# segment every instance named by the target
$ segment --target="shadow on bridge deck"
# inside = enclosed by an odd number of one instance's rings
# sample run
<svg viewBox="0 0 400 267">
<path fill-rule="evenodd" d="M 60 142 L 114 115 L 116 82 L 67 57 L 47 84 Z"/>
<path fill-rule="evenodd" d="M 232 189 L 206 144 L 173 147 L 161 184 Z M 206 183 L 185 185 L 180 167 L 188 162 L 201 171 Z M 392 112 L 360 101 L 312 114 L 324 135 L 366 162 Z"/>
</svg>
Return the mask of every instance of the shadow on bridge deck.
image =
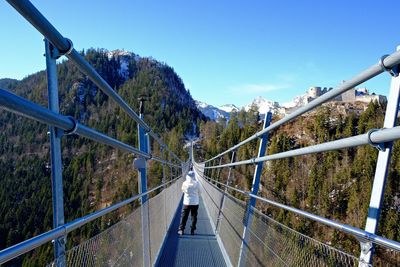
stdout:
<svg viewBox="0 0 400 267">
<path fill-rule="evenodd" d="M 202 199 L 200 199 L 196 234 L 192 236 L 190 233 L 191 220 L 190 215 L 186 227 L 185 234 L 181 236 L 178 236 L 177 231 L 180 221 L 180 213 L 182 206 L 182 201 L 178 209 L 178 211 L 173 221 L 163 249 L 160 253 L 160 257 L 157 266 L 182 266 L 186 267 L 197 266 L 227 266 L 211 225 L 209 217 L 205 209 L 204 204 Z"/>
</svg>

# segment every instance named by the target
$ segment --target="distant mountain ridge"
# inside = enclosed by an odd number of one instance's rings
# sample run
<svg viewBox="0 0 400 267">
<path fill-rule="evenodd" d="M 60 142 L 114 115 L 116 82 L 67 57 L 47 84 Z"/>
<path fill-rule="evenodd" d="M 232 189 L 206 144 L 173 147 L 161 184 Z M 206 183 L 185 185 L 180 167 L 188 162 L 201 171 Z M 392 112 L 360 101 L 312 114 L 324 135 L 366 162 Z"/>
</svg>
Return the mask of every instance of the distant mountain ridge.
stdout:
<svg viewBox="0 0 400 267">
<path fill-rule="evenodd" d="M 256 97 L 253 101 L 243 107 L 239 108 L 233 104 L 227 104 L 217 107 L 201 102 L 201 105 L 196 106 L 202 111 L 204 115 L 213 120 L 218 121 L 224 118 L 224 119 L 229 120 L 230 114 L 232 111 L 237 112 L 243 109 L 247 112 L 253 107 L 257 109 L 261 115 L 270 111 L 274 114 L 283 116 L 289 114 L 299 108 L 306 105 L 320 96 L 330 91 L 333 88 L 321 87 L 310 87 L 304 94 L 294 97 L 292 101 L 286 102 L 281 105 L 276 101 L 268 100 L 260 96 Z M 381 103 L 386 102 L 386 98 L 385 96 L 372 93 L 371 94 L 367 88 L 353 88 L 329 101 L 343 104 L 348 103 L 344 105 L 359 103 L 365 106 L 372 101 L 377 101 Z"/>
<path fill-rule="evenodd" d="M 285 109 L 280 106 L 278 102 L 274 101 L 268 100 L 260 96 L 258 96 L 250 103 L 240 108 L 233 104 L 227 104 L 217 107 L 208 104 L 200 101 L 196 101 L 196 105 L 199 110 L 207 117 L 212 120 L 217 121 L 224 119 L 229 120 L 231 112 L 238 112 L 242 109 L 249 111 L 252 107 L 256 107 L 260 114 L 264 114 L 269 111 L 276 113 L 283 114 Z"/>
</svg>

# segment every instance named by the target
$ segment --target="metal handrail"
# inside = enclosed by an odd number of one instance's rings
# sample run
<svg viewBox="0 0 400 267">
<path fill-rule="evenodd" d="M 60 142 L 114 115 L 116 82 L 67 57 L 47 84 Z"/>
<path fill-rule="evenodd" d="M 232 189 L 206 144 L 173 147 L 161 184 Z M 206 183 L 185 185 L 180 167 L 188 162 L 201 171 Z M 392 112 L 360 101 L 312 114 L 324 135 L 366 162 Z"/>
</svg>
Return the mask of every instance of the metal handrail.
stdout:
<svg viewBox="0 0 400 267">
<path fill-rule="evenodd" d="M 166 145 L 138 115 L 133 110 L 121 97 L 100 75 L 73 47 L 72 41 L 66 38 L 51 24 L 29 0 L 6 0 L 12 6 L 46 38 L 60 51 L 60 53 L 70 59 L 77 67 L 84 74 L 107 95 L 111 98 L 135 121 L 152 137 L 163 147 L 180 163 L 184 162 L 180 158 L 169 149 Z"/>
<path fill-rule="evenodd" d="M 161 163 L 169 165 L 178 168 L 182 167 L 145 152 L 141 151 L 138 149 L 88 127 L 78 122 L 73 118 L 53 112 L 21 97 L 20 97 L 0 88 L 0 105 L 9 111 L 23 116 L 49 125 L 54 126 L 65 131 L 65 133 L 74 133 L 92 140 L 132 153 L 142 156 L 147 159 L 152 159 Z"/>
<path fill-rule="evenodd" d="M 311 110 L 318 106 L 347 91 L 376 76 L 399 64 L 400 64 L 400 51 L 396 51 L 390 55 L 383 57 L 380 62 L 371 66 L 352 78 L 352 79 L 346 81 L 340 85 L 336 88 L 322 95 L 306 105 L 300 108 L 281 119 L 272 124 L 268 127 L 258 132 L 223 152 L 203 162 L 205 163 L 209 162 L 218 158 L 228 153 L 236 150 L 245 144 L 251 141 L 256 139 L 264 134 L 273 130 L 277 128 L 285 123 L 290 121 Z"/>
<path fill-rule="evenodd" d="M 65 235 L 70 232 L 96 219 L 131 203 L 136 200 L 157 190 L 177 180 L 183 176 L 179 176 L 173 179 L 147 191 L 127 199 L 116 204 L 100 210 L 88 215 L 82 217 L 46 232 L 0 251 L 0 264 L 2 264 L 13 259 L 34 249 L 50 241 Z"/>
<path fill-rule="evenodd" d="M 224 193 L 222 190 L 212 183 L 207 180 L 210 180 L 230 189 L 250 197 L 256 198 L 256 199 L 269 204 L 276 207 L 295 213 L 299 215 L 334 228 L 335 228 L 353 236 L 360 240 L 366 240 L 400 252 L 400 243 L 368 232 L 352 226 L 344 224 L 331 220 L 325 218 L 305 211 L 282 204 L 250 193 L 227 185 L 219 182 L 203 174 L 203 180 L 217 189 Z M 195 164 L 196 168 L 199 167 Z"/>
<path fill-rule="evenodd" d="M 227 167 L 250 164 L 254 164 L 259 162 L 263 162 L 273 160 L 283 159 L 291 157 L 324 152 L 348 148 L 369 144 L 374 146 L 383 145 L 384 148 L 384 144 L 395 140 L 400 139 L 400 126 L 391 128 L 371 129 L 368 133 L 350 137 L 337 140 L 320 144 L 309 146 L 302 148 L 292 150 L 269 155 L 257 158 L 230 163 L 212 166 L 205 167 L 205 169 L 211 169 Z"/>
</svg>

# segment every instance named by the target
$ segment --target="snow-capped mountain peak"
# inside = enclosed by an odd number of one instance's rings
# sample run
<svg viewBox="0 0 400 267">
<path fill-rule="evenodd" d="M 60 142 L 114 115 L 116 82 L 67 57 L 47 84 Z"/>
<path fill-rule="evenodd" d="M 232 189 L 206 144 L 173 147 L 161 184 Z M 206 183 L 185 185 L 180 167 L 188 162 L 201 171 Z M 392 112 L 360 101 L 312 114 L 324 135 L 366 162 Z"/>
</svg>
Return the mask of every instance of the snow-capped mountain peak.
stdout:
<svg viewBox="0 0 400 267">
<path fill-rule="evenodd" d="M 135 54 L 131 52 L 123 50 L 112 50 L 114 51 L 109 51 L 108 50 L 107 55 L 109 59 L 115 58 L 119 58 L 120 67 L 119 71 L 118 71 L 122 78 L 123 77 L 126 81 L 129 77 L 129 60 L 133 57 L 135 57 Z"/>
<path fill-rule="evenodd" d="M 233 104 L 227 104 L 223 105 L 218 108 L 216 107 L 200 101 L 196 101 L 196 105 L 199 110 L 206 116 L 212 120 L 217 121 L 223 119 L 230 120 L 230 112 L 239 112 L 240 108 Z M 257 108 L 260 114 L 265 114 L 269 111 L 275 113 L 284 114 L 284 108 L 280 106 L 278 102 L 265 99 L 260 96 L 256 98 L 251 102 L 247 105 L 243 107 L 245 111 L 249 111 L 254 105 Z"/>
<path fill-rule="evenodd" d="M 132 57 L 134 54 L 131 52 L 123 50 L 117 49 L 118 50 L 109 51 L 108 50 L 107 55 L 110 60 L 113 56 L 114 57 L 121 56 L 119 57 L 125 56 Z"/>
<path fill-rule="evenodd" d="M 253 106 L 257 107 L 260 114 L 264 114 L 270 111 L 274 112 L 280 108 L 279 103 L 275 101 L 268 100 L 260 96 L 258 96 L 250 103 L 243 108 L 247 111 L 249 111 L 250 110 L 252 106 Z"/>
<path fill-rule="evenodd" d="M 239 108 L 233 104 L 227 104 L 220 106 L 219 109 L 229 113 L 233 111 L 234 112 L 238 112 L 239 110 Z"/>
<path fill-rule="evenodd" d="M 226 119 L 228 120 L 229 118 L 229 113 L 216 107 L 212 106 L 200 101 L 195 101 L 197 108 L 206 116 L 212 120 L 217 121 L 218 121 L 225 118 Z"/>
</svg>

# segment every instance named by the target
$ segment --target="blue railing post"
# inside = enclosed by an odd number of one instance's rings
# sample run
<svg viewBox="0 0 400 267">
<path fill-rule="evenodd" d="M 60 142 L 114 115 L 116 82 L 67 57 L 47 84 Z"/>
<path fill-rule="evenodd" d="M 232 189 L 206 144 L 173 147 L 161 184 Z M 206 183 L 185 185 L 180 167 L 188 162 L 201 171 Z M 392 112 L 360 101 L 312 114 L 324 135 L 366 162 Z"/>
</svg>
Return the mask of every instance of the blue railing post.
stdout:
<svg viewBox="0 0 400 267">
<path fill-rule="evenodd" d="M 231 179 L 233 166 L 232 166 L 228 168 L 230 169 L 229 170 L 226 182 L 226 185 L 224 189 L 224 193 L 221 199 L 221 201 L 219 207 L 219 211 L 215 228 L 215 233 L 218 234 L 221 223 L 222 217 L 222 211 L 224 207 L 225 198 L 227 193 L 228 187 L 226 186 L 229 186 Z M 231 163 L 233 163 L 235 160 L 236 152 L 235 149 L 232 153 L 231 159 Z M 222 162 L 223 161 L 220 161 L 220 166 Z M 222 169 L 221 167 L 220 169 Z M 221 157 L 222 159 L 222 156 Z"/>
<path fill-rule="evenodd" d="M 244 254 L 246 253 L 248 238 L 248 227 L 250 227 L 252 222 L 252 208 L 255 207 L 256 201 L 255 197 L 250 197 L 250 198 L 245 216 L 244 223 L 244 228 L 242 237 L 242 241 L 240 249 L 240 254 L 238 262 L 238 266 L 244 266 L 245 260 Z M 251 193 L 256 196 L 258 193 L 263 165 L 263 162 L 258 162 L 256 165 L 252 184 Z M 269 132 L 266 132 L 261 136 L 261 140 L 258 153 L 257 158 L 264 156 L 267 148 L 268 136 Z M 272 113 L 268 111 L 265 115 L 263 129 L 267 128 L 270 124 L 272 117 Z"/>
<path fill-rule="evenodd" d="M 379 151 L 375 173 L 368 212 L 368 216 L 366 222 L 365 231 L 375 234 L 377 229 L 384 195 L 386 179 L 387 177 L 392 150 L 393 142 L 383 144 L 376 144 Z M 383 127 L 386 128 L 392 128 L 396 126 L 398 112 L 398 108 L 400 96 L 400 79 L 398 71 L 398 68 L 389 70 L 392 76 L 390 89 Z M 373 246 L 372 242 L 367 242 L 361 241 L 360 266 L 367 266 L 372 262 Z M 400 47 L 396 48 L 399 52 Z"/>
<path fill-rule="evenodd" d="M 61 147 L 61 137 L 64 131 L 53 126 L 49 126 L 50 142 L 51 173 L 52 191 L 53 221 L 53 228 L 54 228 L 64 225 L 63 189 L 62 170 Z M 48 105 L 50 110 L 59 114 L 59 106 L 58 85 L 56 59 L 58 58 L 58 50 L 46 39 L 44 39 L 45 45 L 46 69 L 47 76 L 48 98 Z M 65 251 L 65 245 L 66 237 L 62 236 L 54 240 L 54 252 L 55 262 L 57 267 L 66 266 Z"/>
<path fill-rule="evenodd" d="M 143 254 L 143 266 L 147 267 L 151 265 L 150 260 L 150 249 L 149 216 L 149 212 L 147 200 L 147 195 L 143 195 L 141 198 L 141 206 L 142 228 Z M 139 194 L 147 191 L 147 162 L 143 157 L 144 164 L 138 168 L 138 182 Z M 138 135 L 139 147 L 140 151 L 148 153 L 149 149 L 148 138 L 145 129 L 138 123 Z M 139 117 L 143 120 L 144 114 L 144 98 L 140 98 L 140 113 Z"/>
<path fill-rule="evenodd" d="M 162 163 L 162 184 L 165 184 L 166 180 L 165 171 L 165 163 Z M 164 157 L 163 153 L 164 155 L 164 147 L 161 147 L 160 149 L 161 151 L 161 153 Z M 167 187 L 165 186 L 162 188 L 164 189 Z"/>
</svg>

